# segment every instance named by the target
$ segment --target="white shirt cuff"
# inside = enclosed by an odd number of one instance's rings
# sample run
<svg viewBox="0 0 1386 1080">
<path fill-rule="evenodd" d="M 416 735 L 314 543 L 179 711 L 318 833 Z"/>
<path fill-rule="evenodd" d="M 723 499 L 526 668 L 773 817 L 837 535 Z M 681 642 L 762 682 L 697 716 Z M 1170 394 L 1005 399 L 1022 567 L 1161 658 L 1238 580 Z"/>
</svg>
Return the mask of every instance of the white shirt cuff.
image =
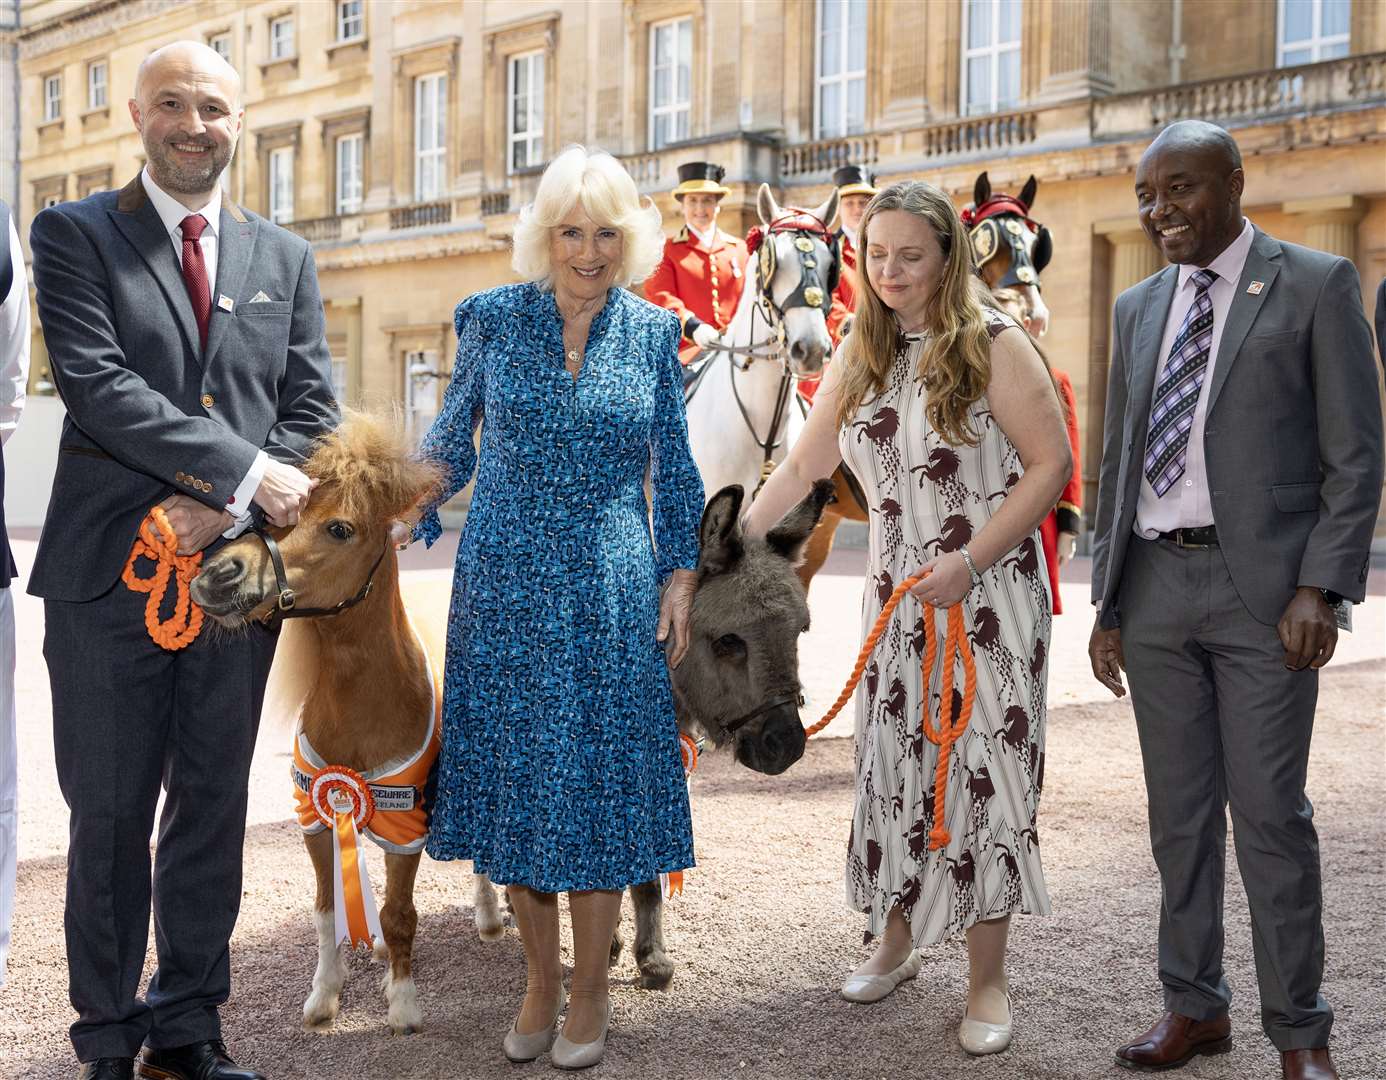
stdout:
<svg viewBox="0 0 1386 1080">
<path fill-rule="evenodd" d="M 236 489 L 226 506 L 226 510 L 236 519 L 231 527 L 222 534 L 225 538 L 232 539 L 244 532 L 251 524 L 250 510 L 253 498 L 263 479 L 269 460 L 267 455 L 262 449 L 257 455 L 246 475 Z"/>
</svg>

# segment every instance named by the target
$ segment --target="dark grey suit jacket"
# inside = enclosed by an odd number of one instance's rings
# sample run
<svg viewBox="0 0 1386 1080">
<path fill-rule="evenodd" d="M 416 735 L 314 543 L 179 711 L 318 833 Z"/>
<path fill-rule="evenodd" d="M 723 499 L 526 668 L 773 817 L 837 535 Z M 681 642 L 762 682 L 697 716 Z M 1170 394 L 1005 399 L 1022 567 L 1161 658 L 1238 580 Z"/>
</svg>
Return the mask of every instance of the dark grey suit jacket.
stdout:
<svg viewBox="0 0 1386 1080">
<path fill-rule="evenodd" d="M 321 300 L 311 251 L 306 241 L 223 200 L 218 239 L 218 259 L 205 352 L 171 239 L 137 177 L 123 189 L 44 209 L 33 222 L 31 237 L 37 304 L 55 382 L 67 408 L 54 486 L 28 589 L 33 595 L 75 603 L 102 596 L 118 579 L 144 514 L 163 498 L 178 491 L 222 510 L 262 448 L 278 461 L 300 462 L 314 439 L 337 424 Z M 223 295 L 233 301 L 229 313 L 219 301 Z M 272 299 L 251 304 L 258 292 Z"/>
<path fill-rule="evenodd" d="M 1212 507 L 1221 548 L 1240 598 L 1256 620 L 1276 624 L 1299 585 L 1325 588 L 1361 602 L 1383 478 L 1382 415 L 1369 327 L 1363 312 L 1358 274 L 1350 260 L 1273 239 L 1258 229 L 1224 327 L 1210 387 L 1204 443 Z M 1103 627 L 1119 626 L 1121 574 L 1134 525 L 1159 350 L 1177 282 L 1178 267 L 1171 266 L 1121 294 L 1116 303 L 1094 542 L 1092 594 Z M 1247 292 L 1256 280 L 1264 284 L 1257 295 Z"/>
</svg>

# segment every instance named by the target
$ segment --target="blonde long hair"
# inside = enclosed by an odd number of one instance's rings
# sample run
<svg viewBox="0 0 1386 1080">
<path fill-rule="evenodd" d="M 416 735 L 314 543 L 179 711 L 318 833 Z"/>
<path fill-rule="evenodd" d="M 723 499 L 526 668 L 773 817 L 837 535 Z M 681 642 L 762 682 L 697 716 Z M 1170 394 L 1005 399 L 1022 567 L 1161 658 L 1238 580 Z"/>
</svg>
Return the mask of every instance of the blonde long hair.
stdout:
<svg viewBox="0 0 1386 1080">
<path fill-rule="evenodd" d="M 922 218 L 934 231 L 944 254 L 944 269 L 929 310 L 929 336 L 915 375 L 926 385 L 926 415 L 931 426 L 947 443 L 975 445 L 980 437 L 969 422 L 969 408 L 985 394 L 990 378 L 990 339 L 984 312 L 973 290 L 974 270 L 970 242 L 951 200 L 937 187 L 921 181 L 901 181 L 888 186 L 873 197 L 865 212 L 859 230 L 860 269 L 855 320 L 844 349 L 836 419 L 840 427 L 848 426 L 864 402 L 884 391 L 903 339 L 897 319 L 872 286 L 866 266 L 870 235 L 880 212 L 899 209 Z"/>
</svg>

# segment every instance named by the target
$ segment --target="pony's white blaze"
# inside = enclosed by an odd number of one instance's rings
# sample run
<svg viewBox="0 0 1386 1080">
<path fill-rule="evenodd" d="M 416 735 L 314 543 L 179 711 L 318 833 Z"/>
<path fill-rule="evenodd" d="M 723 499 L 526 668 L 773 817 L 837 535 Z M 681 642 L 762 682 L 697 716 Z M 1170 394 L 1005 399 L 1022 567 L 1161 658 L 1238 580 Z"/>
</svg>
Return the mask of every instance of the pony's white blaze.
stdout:
<svg viewBox="0 0 1386 1080">
<path fill-rule="evenodd" d="M 779 465 L 802 429 L 803 417 L 790 390 L 777 429 L 772 430 L 786 366 L 797 378 L 819 375 L 832 347 L 825 320 L 832 296 L 825 296 L 821 308 L 797 306 L 786 311 L 783 319 L 785 360 L 759 358 L 746 365 L 744 357 L 715 354 L 706 361 L 710 365 L 687 408 L 690 444 L 708 498 L 729 484 L 739 484 L 749 493 L 758 489 L 765 457 L 764 441 L 776 443 L 770 460 Z M 769 350 L 774 332 L 761 307 L 761 293 L 754 255 L 746 270 L 748 280 L 733 318 L 721 340 L 728 345 Z M 770 296 L 780 305 L 798 288 L 801 265 L 793 234 L 767 234 L 762 243 L 775 245 L 775 272 L 769 285 Z M 762 185 L 757 204 L 762 224 L 767 225 L 785 212 L 774 200 L 767 185 Z M 829 224 L 836 211 L 837 192 L 810 214 Z M 831 255 L 826 245 L 815 239 L 813 256 L 825 271 Z"/>
</svg>

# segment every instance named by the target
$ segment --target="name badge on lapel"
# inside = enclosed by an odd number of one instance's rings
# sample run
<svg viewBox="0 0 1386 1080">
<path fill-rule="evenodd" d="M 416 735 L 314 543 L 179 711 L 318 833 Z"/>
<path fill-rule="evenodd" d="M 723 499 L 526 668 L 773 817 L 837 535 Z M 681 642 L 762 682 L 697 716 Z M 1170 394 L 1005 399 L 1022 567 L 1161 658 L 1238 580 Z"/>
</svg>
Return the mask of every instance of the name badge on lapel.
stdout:
<svg viewBox="0 0 1386 1080">
<path fill-rule="evenodd" d="M 1246 291 L 1248 295 L 1257 296 L 1262 292 L 1265 286 L 1264 282 L 1257 280 L 1253 280 L 1248 286 Z"/>
<path fill-rule="evenodd" d="M 233 311 L 234 302 L 232 298 L 220 293 L 218 300 L 218 308 L 229 313 Z"/>
</svg>

